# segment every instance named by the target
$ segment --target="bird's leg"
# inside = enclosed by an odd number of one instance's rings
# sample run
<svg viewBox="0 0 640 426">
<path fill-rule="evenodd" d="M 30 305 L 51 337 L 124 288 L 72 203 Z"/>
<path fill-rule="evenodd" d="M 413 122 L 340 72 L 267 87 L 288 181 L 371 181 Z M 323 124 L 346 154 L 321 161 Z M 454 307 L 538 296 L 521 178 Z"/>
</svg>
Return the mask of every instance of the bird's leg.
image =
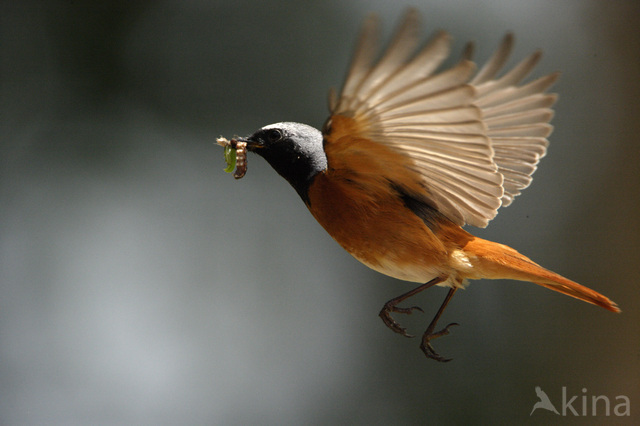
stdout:
<svg viewBox="0 0 640 426">
<path fill-rule="evenodd" d="M 408 308 L 402 308 L 395 306 L 398 304 L 408 298 L 418 293 L 443 281 L 448 277 L 438 276 L 428 282 L 385 303 L 379 314 L 385 325 L 395 332 L 403 335 L 407 337 L 415 337 L 407 333 L 406 329 L 400 326 L 391 316 L 391 312 L 407 314 L 411 314 L 413 310 L 417 310 L 424 312 L 420 307 L 416 306 Z M 436 322 L 431 322 L 434 327 Z"/>
<path fill-rule="evenodd" d="M 423 335 L 420 347 L 427 357 L 442 362 L 447 362 L 451 360 L 444 358 L 436 352 L 430 344 L 430 340 L 449 334 L 449 328 L 455 325 L 460 325 L 456 323 L 449 324 L 444 328 L 438 332 L 434 332 L 435 327 L 439 319 L 447 305 L 453 296 L 457 289 L 456 287 L 452 287 L 449 291 L 444 301 L 432 321 Z"/>
</svg>

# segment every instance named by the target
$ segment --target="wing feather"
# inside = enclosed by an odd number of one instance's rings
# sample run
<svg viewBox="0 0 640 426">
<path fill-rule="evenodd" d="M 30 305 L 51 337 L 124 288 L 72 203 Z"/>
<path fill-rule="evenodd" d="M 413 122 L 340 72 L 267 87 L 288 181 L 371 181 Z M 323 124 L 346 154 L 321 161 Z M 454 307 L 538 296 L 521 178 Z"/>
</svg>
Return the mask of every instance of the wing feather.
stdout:
<svg viewBox="0 0 640 426">
<path fill-rule="evenodd" d="M 472 45 L 468 45 L 461 60 L 449 69 L 438 70 L 450 53 L 451 38 L 445 31 L 439 31 L 420 48 L 420 18 L 416 9 L 409 9 L 398 27 L 387 48 L 379 58 L 379 19 L 373 15 L 365 21 L 350 68 L 339 96 L 332 91 L 329 98 L 332 117 L 325 128 L 325 144 L 346 143 L 345 135 L 378 143 L 406 157 L 406 167 L 418 182 L 412 187 L 425 188 L 425 196 L 443 214 L 460 225 L 486 226 L 501 206 L 506 206 L 528 185 L 539 161 L 545 154 L 552 128 L 549 123 L 553 116 L 552 106 L 557 96 L 545 92 L 558 78 L 557 72 L 523 84 L 542 56 L 537 50 L 507 71 L 503 71 L 512 51 L 514 36 L 507 33 L 494 53 L 476 73 L 476 65 L 471 61 Z M 390 175 L 383 178 L 393 182 L 394 176 Z M 333 120 L 338 115 L 349 120 Z"/>
<path fill-rule="evenodd" d="M 514 40 L 513 34 L 509 33 L 504 37 L 502 42 L 498 49 L 493 54 L 470 82 L 471 84 L 478 85 L 492 80 L 502 68 L 508 59 L 512 49 Z"/>
</svg>

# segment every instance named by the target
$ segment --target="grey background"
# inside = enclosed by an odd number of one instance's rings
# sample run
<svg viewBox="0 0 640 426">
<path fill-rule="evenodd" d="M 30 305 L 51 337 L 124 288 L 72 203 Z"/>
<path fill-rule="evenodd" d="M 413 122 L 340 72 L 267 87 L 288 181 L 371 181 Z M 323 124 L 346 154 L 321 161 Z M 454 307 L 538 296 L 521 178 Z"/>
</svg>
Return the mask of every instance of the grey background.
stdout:
<svg viewBox="0 0 640 426">
<path fill-rule="evenodd" d="M 223 172 L 222 151 L 213 144 L 216 136 L 246 135 L 265 124 L 287 120 L 321 126 L 326 116 L 326 89 L 341 84 L 358 26 L 368 11 L 380 12 L 389 31 L 408 2 L 366 1 L 233 1 L 1 2 L 0 15 L 0 423 L 11 425 L 46 424 L 372 424 L 407 423 L 632 424 L 640 408 L 639 227 L 639 3 L 634 1 L 414 1 L 424 15 L 428 32 L 444 27 L 455 36 L 455 56 L 467 40 L 477 41 L 476 59 L 485 59 L 508 29 L 517 34 L 514 62 L 539 47 L 546 53 L 535 76 L 560 69 L 564 75 L 554 88 L 560 95 L 548 157 L 542 161 L 532 186 L 484 230 L 470 229 L 474 234 L 510 245 L 549 268 L 606 294 L 622 306 L 621 316 L 526 283 L 481 281 L 455 296 L 442 321 L 462 323 L 450 336 L 435 342 L 437 350 L 455 360 L 445 365 L 423 359 L 416 339 L 408 340 L 387 330 L 376 315 L 384 302 L 412 286 L 374 273 L 351 258 L 314 222 L 293 190 L 260 159 L 250 155 L 248 176 L 238 182 Z M 588 417 L 562 417 L 540 410 L 528 416 L 537 399 L 534 387 L 540 385 L 560 411 L 563 386 L 581 415 L 581 395 L 588 395 Z M 413 300 L 428 312 L 402 319 L 413 333 L 421 333 L 445 295 L 445 289 L 433 289 Z M 632 417 L 591 416 L 591 396 L 607 395 L 614 407 L 620 394 L 630 398 Z"/>
</svg>

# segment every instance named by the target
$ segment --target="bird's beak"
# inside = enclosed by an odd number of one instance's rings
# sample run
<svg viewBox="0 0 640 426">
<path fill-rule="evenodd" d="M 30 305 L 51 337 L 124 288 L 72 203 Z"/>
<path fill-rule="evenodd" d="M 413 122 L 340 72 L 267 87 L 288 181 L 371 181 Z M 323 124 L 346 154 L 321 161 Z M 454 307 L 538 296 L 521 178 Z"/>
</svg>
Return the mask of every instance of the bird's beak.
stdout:
<svg viewBox="0 0 640 426">
<path fill-rule="evenodd" d="M 231 148 L 235 149 L 238 142 L 246 143 L 246 150 L 253 151 L 257 148 L 261 148 L 264 146 L 260 142 L 253 139 L 249 137 L 250 138 L 235 137 L 230 140 L 226 140 L 228 139 L 221 137 L 216 140 L 218 145 L 225 147 L 227 146 L 231 146 Z"/>
<path fill-rule="evenodd" d="M 243 142 L 247 144 L 247 151 L 255 151 L 256 148 L 262 148 L 264 147 L 260 142 L 259 140 L 256 140 L 250 137 L 246 138 L 242 138 L 236 137 L 232 139 L 231 140 L 232 146 L 235 146 L 235 143 L 239 142 Z"/>
<path fill-rule="evenodd" d="M 247 138 L 237 138 L 236 140 L 239 142 L 244 142 L 248 145 L 246 145 L 246 149 L 249 151 L 254 151 L 257 149 L 263 148 L 264 146 L 260 141 L 252 139 L 251 137 Z"/>
</svg>

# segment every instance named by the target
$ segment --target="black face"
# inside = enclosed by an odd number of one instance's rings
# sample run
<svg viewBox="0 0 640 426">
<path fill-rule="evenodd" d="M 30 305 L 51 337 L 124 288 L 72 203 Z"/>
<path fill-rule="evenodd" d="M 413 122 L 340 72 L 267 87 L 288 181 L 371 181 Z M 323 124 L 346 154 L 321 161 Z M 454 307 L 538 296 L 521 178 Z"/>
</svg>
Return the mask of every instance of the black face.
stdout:
<svg viewBox="0 0 640 426">
<path fill-rule="evenodd" d="M 261 156 L 282 176 L 293 186 L 304 201 L 308 202 L 307 192 L 309 186 L 316 174 L 326 169 L 327 163 L 322 144 L 322 134 L 317 130 L 307 125 L 296 123 L 279 123 L 261 129 L 246 139 L 247 143 L 247 149 Z"/>
<path fill-rule="evenodd" d="M 277 128 L 272 128 L 268 129 L 261 129 L 256 132 L 245 140 L 248 142 L 247 149 L 261 155 L 263 154 L 257 151 L 262 151 L 266 148 L 272 148 L 274 144 L 283 141 L 284 136 L 282 130 Z"/>
<path fill-rule="evenodd" d="M 295 141 L 290 137 L 286 137 L 282 129 L 274 128 L 262 129 L 256 132 L 247 139 L 247 149 L 263 157 L 277 172 L 291 183 L 300 174 L 304 175 L 306 171 L 305 162 L 299 153 Z"/>
</svg>

